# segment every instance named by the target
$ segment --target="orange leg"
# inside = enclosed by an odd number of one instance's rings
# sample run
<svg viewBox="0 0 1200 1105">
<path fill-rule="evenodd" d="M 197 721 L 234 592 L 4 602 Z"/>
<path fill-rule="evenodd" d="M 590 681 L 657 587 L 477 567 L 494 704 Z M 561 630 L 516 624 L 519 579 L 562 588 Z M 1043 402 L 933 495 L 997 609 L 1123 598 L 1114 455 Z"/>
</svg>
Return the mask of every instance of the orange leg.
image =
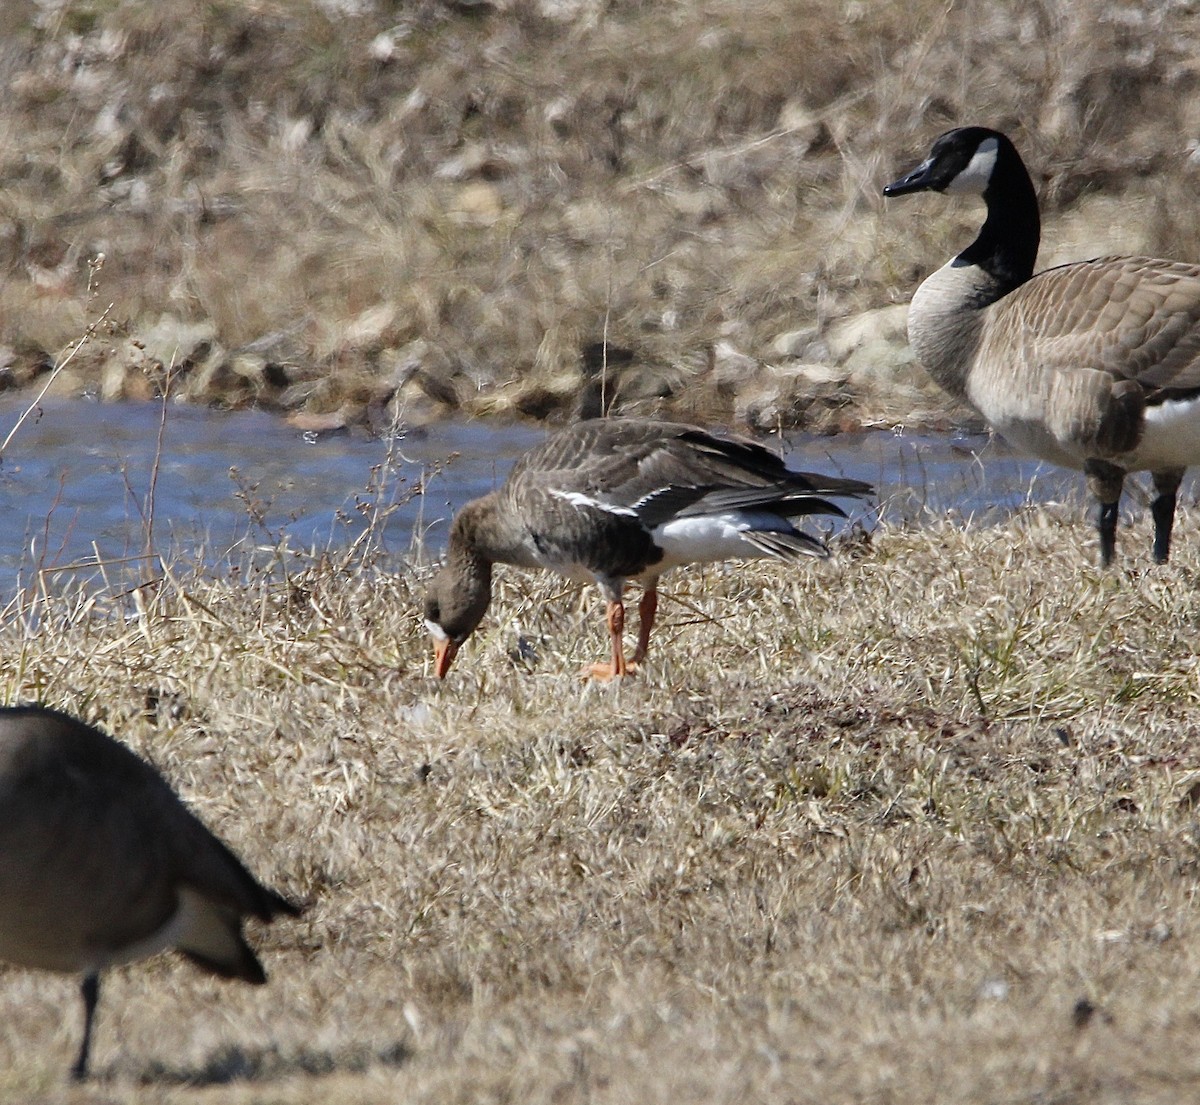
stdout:
<svg viewBox="0 0 1200 1105">
<path fill-rule="evenodd" d="M 650 587 L 644 593 L 639 603 L 639 632 L 637 646 L 629 667 L 635 667 L 645 659 L 648 653 L 650 636 L 655 619 L 658 603 L 658 595 L 655 587 Z"/>
<path fill-rule="evenodd" d="M 624 657 L 622 639 L 624 629 L 625 613 L 623 602 L 610 600 L 607 607 L 606 621 L 612 645 L 612 660 L 610 664 L 597 663 L 584 670 L 584 674 L 602 680 L 606 680 L 630 674 L 630 669 Z"/>
</svg>

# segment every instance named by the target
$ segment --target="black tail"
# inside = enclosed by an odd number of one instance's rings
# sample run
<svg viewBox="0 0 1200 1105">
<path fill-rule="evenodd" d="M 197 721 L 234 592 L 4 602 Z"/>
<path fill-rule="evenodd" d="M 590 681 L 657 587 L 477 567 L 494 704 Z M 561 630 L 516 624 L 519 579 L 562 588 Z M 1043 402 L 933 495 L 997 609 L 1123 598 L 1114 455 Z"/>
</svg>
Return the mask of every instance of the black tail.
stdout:
<svg viewBox="0 0 1200 1105">
<path fill-rule="evenodd" d="M 789 482 L 799 489 L 803 489 L 818 494 L 842 496 L 858 498 L 874 495 L 875 491 L 873 485 L 859 480 L 805 472 L 791 472 Z"/>
</svg>

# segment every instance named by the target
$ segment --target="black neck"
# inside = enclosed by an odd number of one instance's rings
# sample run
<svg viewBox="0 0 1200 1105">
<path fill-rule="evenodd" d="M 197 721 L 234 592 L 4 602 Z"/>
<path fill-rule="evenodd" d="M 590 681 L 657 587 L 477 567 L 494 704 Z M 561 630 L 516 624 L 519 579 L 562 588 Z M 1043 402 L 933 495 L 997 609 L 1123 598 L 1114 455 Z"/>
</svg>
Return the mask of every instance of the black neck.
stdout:
<svg viewBox="0 0 1200 1105">
<path fill-rule="evenodd" d="M 1040 240 L 1040 218 L 1036 193 L 1028 172 L 1014 148 L 1001 146 L 998 162 L 983 197 L 987 207 L 987 217 L 975 241 L 958 256 L 958 261 L 982 268 L 997 282 L 999 298 L 1029 279 L 1033 273 Z"/>
</svg>

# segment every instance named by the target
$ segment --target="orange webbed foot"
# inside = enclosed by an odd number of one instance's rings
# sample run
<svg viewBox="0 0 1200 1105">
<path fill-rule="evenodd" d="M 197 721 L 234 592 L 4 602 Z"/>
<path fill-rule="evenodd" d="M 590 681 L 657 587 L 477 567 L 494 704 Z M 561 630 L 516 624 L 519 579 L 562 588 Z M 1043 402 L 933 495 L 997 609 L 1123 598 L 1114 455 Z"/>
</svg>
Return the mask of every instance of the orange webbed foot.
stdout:
<svg viewBox="0 0 1200 1105">
<path fill-rule="evenodd" d="M 612 663 L 596 662 L 581 669 L 580 676 L 585 679 L 592 679 L 602 682 L 609 682 L 613 679 L 636 674 L 639 665 L 632 662 L 626 664 L 623 671 L 618 671 Z"/>
</svg>

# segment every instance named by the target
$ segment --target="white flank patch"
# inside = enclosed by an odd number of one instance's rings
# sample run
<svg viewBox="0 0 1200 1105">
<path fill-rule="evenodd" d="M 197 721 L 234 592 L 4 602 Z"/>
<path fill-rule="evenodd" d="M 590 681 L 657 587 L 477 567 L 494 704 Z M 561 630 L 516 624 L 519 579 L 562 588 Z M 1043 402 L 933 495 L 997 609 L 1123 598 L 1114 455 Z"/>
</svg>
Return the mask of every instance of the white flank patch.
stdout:
<svg viewBox="0 0 1200 1105">
<path fill-rule="evenodd" d="M 998 140 L 992 136 L 981 142 L 968 165 L 953 178 L 945 189 L 947 194 L 970 194 L 981 195 L 987 188 L 998 157 Z"/>
<path fill-rule="evenodd" d="M 183 886 L 179 891 L 179 906 L 160 928 L 142 939 L 115 949 L 99 953 L 86 969 L 100 970 L 138 961 L 177 946 L 184 935 L 201 924 L 203 919 L 213 911 L 213 907 L 195 892 Z"/>
<path fill-rule="evenodd" d="M 424 623 L 429 634 L 438 642 L 444 642 L 449 639 L 448 635 L 441 626 L 429 619 L 425 619 Z"/>
<path fill-rule="evenodd" d="M 1165 468 L 1186 467 L 1200 462 L 1200 397 L 1181 401 L 1171 401 L 1145 408 L 1145 430 L 1139 447 L 1132 453 L 1131 470 L 1159 470 Z"/>
<path fill-rule="evenodd" d="M 565 501 L 576 507 L 598 509 L 611 514 L 632 517 L 637 517 L 636 511 L 630 508 L 597 500 L 578 492 L 567 492 L 554 490 L 549 493 L 555 497 Z"/>
<path fill-rule="evenodd" d="M 668 567 L 690 563 L 717 561 L 734 558 L 761 557 L 765 555 L 741 536 L 748 531 L 790 532 L 790 527 L 777 515 L 765 512 L 732 511 L 723 513 L 672 520 L 656 528 L 652 535 L 655 543 L 664 550 L 664 561 L 654 566 L 657 573 Z"/>
</svg>

